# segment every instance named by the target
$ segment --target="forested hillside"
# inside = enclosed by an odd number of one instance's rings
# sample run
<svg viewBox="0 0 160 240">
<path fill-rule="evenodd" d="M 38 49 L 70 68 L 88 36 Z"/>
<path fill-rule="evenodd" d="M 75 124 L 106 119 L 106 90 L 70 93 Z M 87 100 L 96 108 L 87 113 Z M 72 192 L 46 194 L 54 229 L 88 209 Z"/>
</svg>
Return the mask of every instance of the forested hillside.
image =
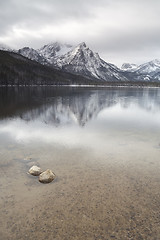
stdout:
<svg viewBox="0 0 160 240">
<path fill-rule="evenodd" d="M 65 84 L 82 83 L 86 83 L 90 80 L 81 76 L 68 73 L 42 65 L 34 61 L 28 59 L 16 53 L 3 51 L 0 51 L 0 85 L 51 85 L 53 84 L 58 85 Z"/>
</svg>

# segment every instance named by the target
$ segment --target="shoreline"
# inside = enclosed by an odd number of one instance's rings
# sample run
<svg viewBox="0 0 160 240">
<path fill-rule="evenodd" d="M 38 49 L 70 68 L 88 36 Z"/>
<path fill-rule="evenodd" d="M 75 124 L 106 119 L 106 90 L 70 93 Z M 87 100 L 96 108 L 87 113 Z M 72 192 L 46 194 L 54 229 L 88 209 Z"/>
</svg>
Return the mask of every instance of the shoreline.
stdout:
<svg viewBox="0 0 160 240">
<path fill-rule="evenodd" d="M 131 84 L 101 84 L 103 85 L 99 84 L 74 84 L 58 85 L 53 85 L 55 84 L 51 85 L 0 85 L 0 87 L 18 87 L 16 88 L 23 87 L 56 87 L 54 88 L 63 87 L 77 87 L 77 88 L 79 87 L 90 88 L 88 87 L 93 88 L 113 88 L 111 87 L 122 88 L 120 87 L 125 88 L 125 87 L 132 88 L 160 88 L 160 83 L 158 83 L 158 86 L 157 83 L 151 84 L 150 83 L 146 84 L 139 84 L 133 83 Z M 156 84 L 157 86 L 155 86 Z"/>
</svg>

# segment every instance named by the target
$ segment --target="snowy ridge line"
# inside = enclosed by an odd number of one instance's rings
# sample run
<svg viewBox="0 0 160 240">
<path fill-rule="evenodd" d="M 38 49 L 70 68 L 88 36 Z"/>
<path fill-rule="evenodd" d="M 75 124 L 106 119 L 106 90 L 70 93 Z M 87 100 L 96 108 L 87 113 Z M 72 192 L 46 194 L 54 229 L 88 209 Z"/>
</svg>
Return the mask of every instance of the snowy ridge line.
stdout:
<svg viewBox="0 0 160 240">
<path fill-rule="evenodd" d="M 30 59 L 38 62 L 38 63 L 62 70 L 70 73 L 77 74 L 82 76 L 87 77 L 92 80 L 105 81 L 143 81 L 147 82 L 154 81 L 160 81 L 160 60 L 156 59 L 146 63 L 139 65 L 127 63 L 124 63 L 120 69 L 113 64 L 105 62 L 98 54 L 94 52 L 83 42 L 75 46 L 65 43 L 54 42 L 46 45 L 38 49 L 35 49 L 27 47 L 22 48 L 18 50 L 11 49 L 10 47 L 4 44 L 0 44 L 0 50 L 12 52 L 15 52 Z"/>
</svg>

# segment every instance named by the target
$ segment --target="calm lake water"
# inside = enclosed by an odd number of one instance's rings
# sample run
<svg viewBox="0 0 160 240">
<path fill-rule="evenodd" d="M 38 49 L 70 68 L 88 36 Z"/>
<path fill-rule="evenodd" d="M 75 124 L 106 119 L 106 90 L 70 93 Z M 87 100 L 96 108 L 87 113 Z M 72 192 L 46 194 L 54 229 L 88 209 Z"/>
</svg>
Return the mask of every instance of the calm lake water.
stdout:
<svg viewBox="0 0 160 240">
<path fill-rule="evenodd" d="M 7 240 L 29 239 L 68 240 L 99 240 L 116 239 L 120 240 L 131 239 L 160 240 L 160 234 L 160 102 L 160 88 L 111 88 L 46 87 L 7 88 L 1 87 L 0 92 L 0 205 L 1 212 L 0 217 L 0 239 Z M 56 175 L 56 180 L 49 184 L 40 184 L 37 178 L 27 174 L 28 170 L 34 163 L 45 170 L 50 167 Z M 28 157 L 32 159 L 25 160 Z"/>
</svg>

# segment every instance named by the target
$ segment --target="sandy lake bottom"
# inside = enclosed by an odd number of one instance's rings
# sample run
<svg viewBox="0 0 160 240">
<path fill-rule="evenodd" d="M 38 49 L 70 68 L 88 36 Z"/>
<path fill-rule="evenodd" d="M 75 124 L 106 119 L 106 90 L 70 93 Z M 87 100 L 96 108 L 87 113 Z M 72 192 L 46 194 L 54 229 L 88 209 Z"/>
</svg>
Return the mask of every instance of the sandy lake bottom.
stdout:
<svg viewBox="0 0 160 240">
<path fill-rule="evenodd" d="M 81 149 L 60 149 L 52 147 L 37 146 L 36 151 L 34 147 L 34 154 L 31 146 L 27 147 L 21 146 L 17 147 L 10 145 L 7 150 L 0 149 L 1 157 L 5 161 L 1 163 L 0 177 L 1 193 L 0 204 L 1 208 L 0 223 L 0 231 L 1 235 L 0 239 L 6 240 L 31 239 L 67 239 L 136 239 L 160 239 L 160 213 L 159 209 L 160 197 L 160 163 L 159 159 L 160 147 L 152 142 L 152 147 L 141 141 L 136 149 L 133 143 L 127 143 L 127 153 L 125 143 L 125 153 L 123 144 L 116 145 L 116 151 L 112 152 L 109 145 L 102 154 L 92 151 Z M 30 156 L 35 163 L 41 166 L 42 169 L 50 168 L 55 172 L 57 176 L 55 181 L 49 184 L 42 184 L 38 182 L 38 178 L 27 174 L 29 164 L 24 161 L 24 156 Z M 143 152 L 145 147 L 145 155 Z"/>
</svg>

